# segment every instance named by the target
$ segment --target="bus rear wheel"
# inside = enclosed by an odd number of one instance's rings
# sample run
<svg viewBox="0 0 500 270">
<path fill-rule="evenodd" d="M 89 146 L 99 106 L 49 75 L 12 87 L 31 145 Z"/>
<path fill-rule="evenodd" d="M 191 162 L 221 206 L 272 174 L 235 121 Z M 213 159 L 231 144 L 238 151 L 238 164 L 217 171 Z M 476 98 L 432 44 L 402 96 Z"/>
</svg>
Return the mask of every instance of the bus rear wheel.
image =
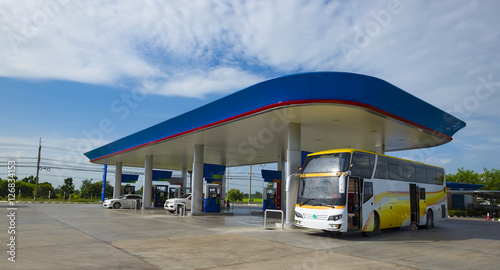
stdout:
<svg viewBox="0 0 500 270">
<path fill-rule="evenodd" d="M 434 222 L 433 213 L 430 209 L 427 213 L 427 215 L 425 227 L 426 229 L 430 229 L 434 227 Z"/>
<path fill-rule="evenodd" d="M 377 213 L 374 213 L 374 226 L 373 231 L 369 232 L 362 232 L 363 236 L 368 237 L 370 237 L 374 236 L 379 232 L 380 228 L 380 219 Z"/>
</svg>

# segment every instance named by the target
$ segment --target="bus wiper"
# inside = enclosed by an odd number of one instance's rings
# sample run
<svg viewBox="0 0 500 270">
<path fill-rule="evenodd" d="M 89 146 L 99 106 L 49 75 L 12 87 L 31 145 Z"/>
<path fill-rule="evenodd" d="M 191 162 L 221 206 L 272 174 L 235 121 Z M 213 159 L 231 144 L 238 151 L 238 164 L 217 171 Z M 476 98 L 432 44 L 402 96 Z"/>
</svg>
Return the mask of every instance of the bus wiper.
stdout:
<svg viewBox="0 0 500 270">
<path fill-rule="evenodd" d="M 312 206 L 327 206 L 332 207 L 334 206 L 323 203 L 319 203 Z"/>
<path fill-rule="evenodd" d="M 313 199 L 309 199 L 305 201 L 300 203 L 299 205 L 301 206 L 312 200 Z"/>
</svg>

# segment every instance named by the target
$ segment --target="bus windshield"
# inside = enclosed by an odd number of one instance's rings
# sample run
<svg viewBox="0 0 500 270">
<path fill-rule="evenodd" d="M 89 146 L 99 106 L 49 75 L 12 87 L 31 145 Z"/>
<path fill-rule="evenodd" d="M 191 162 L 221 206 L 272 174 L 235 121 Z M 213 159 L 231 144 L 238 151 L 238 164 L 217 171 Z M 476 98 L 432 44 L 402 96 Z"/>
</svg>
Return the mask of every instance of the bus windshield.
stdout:
<svg viewBox="0 0 500 270">
<path fill-rule="evenodd" d="M 317 206 L 344 206 L 346 203 L 346 197 L 345 193 L 339 193 L 339 181 L 340 177 L 335 176 L 333 177 L 311 177 L 301 178 L 299 184 L 299 188 L 298 193 L 297 202 L 300 206 L 304 205 Z"/>
<path fill-rule="evenodd" d="M 346 171 L 349 163 L 350 153 L 336 153 L 332 154 L 318 155 L 312 156 L 308 156 L 304 164 L 304 174 L 311 173 L 339 172 L 343 172 Z"/>
</svg>

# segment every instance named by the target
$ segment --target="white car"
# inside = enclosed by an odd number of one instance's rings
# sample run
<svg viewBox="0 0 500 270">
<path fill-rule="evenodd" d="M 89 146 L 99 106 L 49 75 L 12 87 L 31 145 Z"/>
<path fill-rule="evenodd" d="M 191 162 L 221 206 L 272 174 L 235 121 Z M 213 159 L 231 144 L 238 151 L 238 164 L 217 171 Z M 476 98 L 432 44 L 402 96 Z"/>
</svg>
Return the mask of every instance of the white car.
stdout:
<svg viewBox="0 0 500 270">
<path fill-rule="evenodd" d="M 133 208 L 136 206 L 138 200 L 139 200 L 139 204 L 142 205 L 142 198 L 140 195 L 132 194 L 128 194 L 124 195 L 121 195 L 120 197 L 112 199 L 107 199 L 103 202 L 103 206 L 106 208 L 112 208 L 116 209 L 121 208 Z"/>
<path fill-rule="evenodd" d="M 173 213 L 176 211 L 177 207 L 177 205 L 181 203 L 185 204 L 185 210 L 191 210 L 191 197 L 192 197 L 190 193 L 182 195 L 178 198 L 176 198 L 170 199 L 165 201 L 164 205 L 164 209 L 168 210 L 169 212 Z"/>
</svg>

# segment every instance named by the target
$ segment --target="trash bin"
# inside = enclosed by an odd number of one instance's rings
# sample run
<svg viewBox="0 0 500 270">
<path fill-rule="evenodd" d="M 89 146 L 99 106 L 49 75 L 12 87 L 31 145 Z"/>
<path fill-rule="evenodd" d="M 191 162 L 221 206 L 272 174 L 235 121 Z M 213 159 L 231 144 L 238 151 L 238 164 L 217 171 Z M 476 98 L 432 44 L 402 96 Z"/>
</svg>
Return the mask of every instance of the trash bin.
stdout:
<svg viewBox="0 0 500 270">
<path fill-rule="evenodd" d="M 142 200 L 138 199 L 136 201 L 136 209 L 140 209 L 142 205 L 141 206 L 141 201 Z"/>
</svg>

